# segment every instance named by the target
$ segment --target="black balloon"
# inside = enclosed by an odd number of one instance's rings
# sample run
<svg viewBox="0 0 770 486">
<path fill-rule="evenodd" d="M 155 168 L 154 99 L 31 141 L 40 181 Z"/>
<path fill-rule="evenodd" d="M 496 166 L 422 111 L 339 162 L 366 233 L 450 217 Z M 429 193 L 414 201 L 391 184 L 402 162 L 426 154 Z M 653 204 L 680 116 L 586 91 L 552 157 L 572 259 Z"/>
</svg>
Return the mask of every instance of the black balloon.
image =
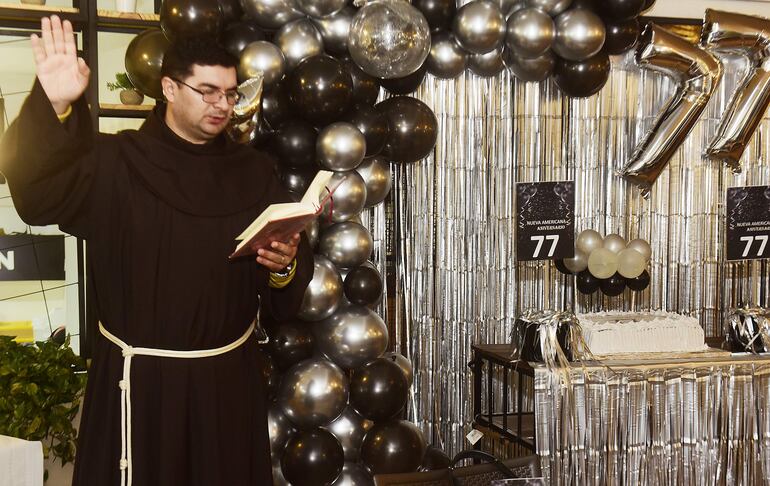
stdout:
<svg viewBox="0 0 770 486">
<path fill-rule="evenodd" d="M 218 0 L 163 0 L 160 11 L 160 25 L 167 38 L 172 41 L 178 38 L 204 35 L 217 36 L 224 25 L 223 15 Z"/>
<path fill-rule="evenodd" d="M 296 321 L 298 322 L 283 322 L 275 326 L 270 328 L 268 334 L 270 339 L 267 345 L 267 347 L 278 367 L 285 370 L 298 362 L 311 357 L 313 353 L 314 338 L 310 326 L 304 322 Z"/>
<path fill-rule="evenodd" d="M 351 77 L 353 84 L 353 92 L 351 102 L 352 105 L 363 104 L 372 105 L 375 103 L 380 91 L 380 86 L 377 79 L 364 72 L 352 59 L 346 57 L 342 60 Z"/>
<path fill-rule="evenodd" d="M 338 120 L 349 108 L 353 92 L 353 83 L 351 75 L 341 62 L 329 56 L 321 55 L 306 59 L 299 64 L 290 75 L 288 84 L 289 95 L 296 110 L 313 123 L 320 125 L 325 125 Z"/>
<path fill-rule="evenodd" d="M 159 100 L 164 99 L 161 84 L 161 70 L 163 58 L 170 43 L 160 29 L 149 29 L 142 32 L 132 39 L 127 48 L 124 62 L 127 74 L 133 86 L 143 94 Z"/>
<path fill-rule="evenodd" d="M 585 97 L 593 95 L 602 89 L 606 83 L 609 76 L 610 68 L 610 62 L 608 54 L 602 51 L 597 54 L 583 61 L 571 61 L 558 58 L 554 71 L 554 80 L 556 84 L 566 96 L 575 97 Z"/>
<path fill-rule="evenodd" d="M 361 459 L 373 474 L 403 473 L 416 471 L 420 466 L 426 446 L 424 439 L 419 429 L 413 424 L 404 420 L 394 420 L 374 425 L 365 436 L 361 449 Z"/>
<path fill-rule="evenodd" d="M 570 275 L 572 274 L 568 268 L 564 265 L 564 263 L 563 259 L 557 259 L 559 260 L 555 260 L 555 266 L 559 272 L 566 275 Z"/>
<path fill-rule="evenodd" d="M 354 125 L 364 135 L 366 142 L 366 156 L 369 157 L 379 154 L 385 146 L 390 130 L 388 118 L 383 114 L 381 110 L 367 104 L 361 104 L 356 106 L 345 116 L 344 120 Z"/>
<path fill-rule="evenodd" d="M 231 23 L 236 21 L 242 17 L 243 13 L 239 0 L 218 0 L 223 21 L 223 25 L 227 25 Z"/>
<path fill-rule="evenodd" d="M 382 296 L 383 286 L 381 274 L 375 269 L 369 266 L 359 266 L 349 271 L 344 280 L 344 293 L 348 300 L 352 303 L 363 306 L 370 305 L 378 301 Z"/>
<path fill-rule="evenodd" d="M 605 23 L 606 33 L 605 43 L 603 48 L 609 55 L 619 55 L 633 48 L 637 42 L 640 32 L 640 25 L 637 18 L 631 18 L 631 19 L 619 21 L 608 21 Z"/>
<path fill-rule="evenodd" d="M 586 269 L 577 274 L 576 279 L 576 286 L 578 291 L 584 294 L 591 294 L 598 290 L 600 285 L 600 281 L 595 277 Z"/>
<path fill-rule="evenodd" d="M 423 62 L 423 65 L 415 72 L 403 78 L 387 79 L 380 79 L 379 81 L 380 85 L 392 94 L 397 95 L 405 95 L 413 93 L 422 83 L 427 72 L 427 64 Z"/>
<path fill-rule="evenodd" d="M 649 286 L 650 282 L 650 275 L 646 269 L 642 274 L 634 278 L 626 279 L 625 284 L 626 282 L 627 287 L 633 291 L 638 292 L 645 290 Z"/>
<path fill-rule="evenodd" d="M 423 457 L 421 465 L 419 467 L 419 471 L 428 471 L 446 469 L 451 465 L 451 458 L 442 450 L 430 444 L 427 448 Z"/>
<path fill-rule="evenodd" d="M 290 192 L 304 194 L 318 171 L 317 166 L 312 168 L 286 168 L 281 171 L 279 175 L 283 186 Z"/>
<path fill-rule="evenodd" d="M 456 4 L 456 0 L 414 0 L 412 5 L 423 13 L 431 30 L 449 30 L 457 9 Z"/>
<path fill-rule="evenodd" d="M 268 398 L 272 399 L 276 396 L 280 383 L 280 375 L 271 355 L 268 352 L 260 351 L 258 356 L 259 356 L 261 362 L 262 377 L 264 387 L 265 386 Z"/>
<path fill-rule="evenodd" d="M 295 114 L 295 110 L 290 100 L 285 81 L 281 81 L 272 87 L 263 94 L 262 103 L 262 110 L 263 118 L 271 128 L 275 128 L 292 119 Z"/>
<path fill-rule="evenodd" d="M 306 168 L 315 166 L 316 154 L 316 145 L 317 133 L 314 127 L 307 122 L 299 119 L 295 119 L 283 123 L 274 134 L 273 139 L 273 144 L 278 161 L 282 166 L 289 167 L 301 167 Z"/>
<path fill-rule="evenodd" d="M 315 486 L 328 484 L 335 480 L 342 470 L 344 463 L 344 454 L 343 449 L 338 440 L 328 431 L 321 429 L 306 431 L 300 431 L 291 438 L 286 445 L 281 460 L 281 468 L 284 476 L 293 486 Z"/>
<path fill-rule="evenodd" d="M 622 294 L 625 289 L 626 285 L 625 279 L 618 273 L 616 273 L 609 278 L 600 280 L 600 288 L 602 292 L 606 295 L 610 297 L 614 297 Z"/>
<path fill-rule="evenodd" d="M 350 383 L 350 403 L 357 412 L 366 418 L 376 421 L 390 419 L 400 412 L 406 403 L 408 392 L 408 383 L 405 374 L 395 362 L 385 358 L 377 358 L 354 371 Z"/>
<path fill-rule="evenodd" d="M 654 5 L 656 1 L 657 0 L 645 0 L 644 3 L 644 5 L 641 12 L 643 13 L 652 8 Z"/>
<path fill-rule="evenodd" d="M 222 44 L 229 53 L 236 57 L 240 57 L 242 51 L 251 43 L 257 41 L 265 40 L 265 34 L 257 27 L 251 24 L 244 22 L 235 22 L 228 25 L 222 34 Z"/>
<path fill-rule="evenodd" d="M 414 162 L 427 156 L 435 147 L 438 131 L 438 122 L 432 110 L 423 102 L 411 97 L 401 96 L 385 100 L 375 106 L 389 119 L 390 132 L 382 152 L 384 156 L 393 161 L 400 162 Z"/>
<path fill-rule="evenodd" d="M 628 19 L 638 16 L 644 8 L 645 4 L 645 0 L 605 0 L 601 4 L 602 8 L 600 12 L 602 16 L 612 19 Z"/>
</svg>

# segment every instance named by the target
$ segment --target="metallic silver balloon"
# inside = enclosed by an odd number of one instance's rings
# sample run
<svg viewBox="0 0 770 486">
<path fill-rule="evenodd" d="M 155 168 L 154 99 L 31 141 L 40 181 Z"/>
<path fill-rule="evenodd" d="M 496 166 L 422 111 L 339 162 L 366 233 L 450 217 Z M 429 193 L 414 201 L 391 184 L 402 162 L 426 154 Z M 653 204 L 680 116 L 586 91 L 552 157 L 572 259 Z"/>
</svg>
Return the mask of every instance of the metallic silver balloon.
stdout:
<svg viewBox="0 0 770 486">
<path fill-rule="evenodd" d="M 353 61 L 368 74 L 376 77 L 389 79 L 405 77 L 417 71 L 422 65 L 430 52 L 430 30 L 426 19 L 420 11 L 404 0 L 376 0 L 366 4 L 357 12 L 351 24 L 348 40 L 348 47 Z"/>
<path fill-rule="evenodd" d="M 403 371 L 407 379 L 408 384 L 410 388 L 413 383 L 414 378 L 413 371 L 413 367 L 411 361 L 400 353 L 392 352 L 388 352 L 383 355 L 383 357 L 390 360 L 395 362 Z"/>
<path fill-rule="evenodd" d="M 556 16 L 566 10 L 571 4 L 573 0 L 524 0 L 524 3 L 527 7 L 538 8 L 552 16 Z"/>
<path fill-rule="evenodd" d="M 740 14 L 706 9 L 701 42 L 701 46 L 713 51 L 745 56 L 749 60 L 748 67 L 744 76 L 725 109 L 717 132 L 704 153 L 709 159 L 722 161 L 736 173 L 741 171 L 740 158 L 763 117 L 770 102 L 770 20 L 763 18 Z"/>
<path fill-rule="evenodd" d="M 365 159 L 356 169 L 366 185 L 366 195 L 365 208 L 372 207 L 382 202 L 389 193 L 392 186 L 392 176 L 389 162 L 384 157 L 378 156 L 374 156 Z"/>
<path fill-rule="evenodd" d="M 345 460 L 355 462 L 359 460 L 360 454 L 360 448 L 366 433 L 375 423 L 359 415 L 349 404 L 336 419 L 324 428 L 337 438 L 343 448 Z"/>
<path fill-rule="evenodd" d="M 525 58 L 536 58 L 546 53 L 553 44 L 556 32 L 553 20 L 546 12 L 537 8 L 525 8 L 516 11 L 507 19 L 507 30 L 505 38 L 506 47 L 514 52 L 519 56 Z"/>
<path fill-rule="evenodd" d="M 335 172 L 329 183 L 330 187 L 337 187 L 333 194 L 331 199 L 327 202 L 324 208 L 324 214 L 331 214 L 331 220 L 336 223 L 346 221 L 355 216 L 363 210 L 366 199 L 366 185 L 362 177 L 354 170 L 342 172 Z"/>
<path fill-rule="evenodd" d="M 283 54 L 286 61 L 287 71 L 294 69 L 301 61 L 307 58 L 322 54 L 324 50 L 323 40 L 320 33 L 309 19 L 299 19 L 285 25 L 277 31 L 273 40 Z"/>
<path fill-rule="evenodd" d="M 239 100 L 233 108 L 233 113 L 227 127 L 227 133 L 235 142 L 245 144 L 252 141 L 258 136 L 260 127 L 263 123 L 261 116 L 261 106 L 263 86 L 263 78 L 260 72 L 256 76 L 242 83 L 238 86 Z"/>
<path fill-rule="evenodd" d="M 239 79 L 249 79 L 261 74 L 264 78 L 264 84 L 267 86 L 272 86 L 282 79 L 286 66 L 284 56 L 280 49 L 271 42 L 263 41 L 257 41 L 249 44 L 241 53 L 238 71 L 238 75 Z"/>
<path fill-rule="evenodd" d="M 346 122 L 335 122 L 321 130 L 316 141 L 316 150 L 318 162 L 324 167 L 334 171 L 348 171 L 356 168 L 362 161 L 366 153 L 366 141 L 364 136 L 356 126 Z"/>
<path fill-rule="evenodd" d="M 348 307 L 340 308 L 331 316 L 316 324 L 313 329 L 316 340 L 317 348 L 339 366 L 348 369 L 354 369 L 382 355 L 388 344 L 388 332 L 387 327 L 380 316 L 364 306 L 353 305 Z"/>
<path fill-rule="evenodd" d="M 469 57 L 469 61 L 468 66 L 471 72 L 479 76 L 488 77 L 497 76 L 505 67 L 502 56 L 504 48 L 501 44 L 501 46 L 490 52 L 483 54 L 471 54 Z"/>
<path fill-rule="evenodd" d="M 277 29 L 289 22 L 303 17 L 303 13 L 297 9 L 294 0 L 241 0 L 241 5 L 244 11 L 250 19 L 253 19 L 256 24 L 266 29 L 271 30 Z"/>
<path fill-rule="evenodd" d="M 272 466 L 273 486 L 291 486 L 289 482 L 284 477 L 280 462 L 280 458 L 276 459 L 278 460 L 273 459 Z"/>
<path fill-rule="evenodd" d="M 573 274 L 579 273 L 587 268 L 588 264 L 588 254 L 579 248 L 575 248 L 573 257 L 563 259 L 564 266 Z"/>
<path fill-rule="evenodd" d="M 285 415 L 294 424 L 300 428 L 307 429 L 326 425 L 338 417 L 345 407 L 348 399 L 348 380 L 344 372 L 332 362 L 321 358 L 313 358 L 301 362 L 289 369 L 283 379 L 278 393 L 277 402 Z"/>
<path fill-rule="evenodd" d="M 320 224 L 318 218 L 315 218 L 305 226 L 305 233 L 308 239 L 311 248 L 315 248 L 318 244 L 320 232 Z"/>
<path fill-rule="evenodd" d="M 339 268 L 351 268 L 363 264 L 371 255 L 373 244 L 372 236 L 367 229 L 360 224 L 348 221 L 341 223 L 334 224 L 322 232 L 319 246 L 320 252 Z"/>
<path fill-rule="evenodd" d="M 314 270 L 313 277 L 306 290 L 300 308 L 297 315 L 300 319 L 308 321 L 319 321 L 332 315 L 338 308 L 343 292 L 343 285 L 342 280 L 334 264 L 322 255 L 314 255 Z"/>
<path fill-rule="evenodd" d="M 506 22 L 498 4 L 485 0 L 474 0 L 460 7 L 454 18 L 452 29 L 460 46 L 473 53 L 487 53 L 499 47 L 503 42 L 506 32 Z"/>
<path fill-rule="evenodd" d="M 618 268 L 618 255 L 615 253 L 605 248 L 597 248 L 589 254 L 588 263 L 588 270 L 593 276 L 599 279 L 607 279 L 616 273 Z"/>
<path fill-rule="evenodd" d="M 603 238 L 601 234 L 594 230 L 590 229 L 586 229 L 580 233 L 576 239 L 575 245 L 577 249 L 583 252 L 587 255 L 590 255 L 593 250 L 603 247 Z"/>
<path fill-rule="evenodd" d="M 428 72 L 439 78 L 450 79 L 459 76 L 466 68 L 468 61 L 468 57 L 466 53 L 456 41 L 453 35 L 447 32 L 432 33 L 430 53 L 426 61 Z"/>
<path fill-rule="evenodd" d="M 344 8 L 348 0 L 295 0 L 295 3 L 298 9 L 310 17 L 315 18 L 320 18 L 332 15 L 338 12 Z"/>
<path fill-rule="evenodd" d="M 285 446 L 289 439 L 296 431 L 291 422 L 284 414 L 281 409 L 277 404 L 273 404 L 268 410 L 267 419 L 271 453 L 273 461 L 277 460 L 279 461 Z"/>
<path fill-rule="evenodd" d="M 550 50 L 540 57 L 533 59 L 529 59 L 523 58 L 517 55 L 510 49 L 506 48 L 503 52 L 503 60 L 506 66 L 515 77 L 523 81 L 532 82 L 539 82 L 548 78 L 551 74 L 555 66 L 555 57 Z"/>
<path fill-rule="evenodd" d="M 635 250 L 644 256 L 646 261 L 649 261 L 651 258 L 652 250 L 648 242 L 642 239 L 634 239 L 627 243 L 627 248 Z"/>
<path fill-rule="evenodd" d="M 346 462 L 341 473 L 331 486 L 373 486 L 375 485 L 373 477 L 363 464 L 352 462 Z"/>
<path fill-rule="evenodd" d="M 618 254 L 626 248 L 627 244 L 625 239 L 621 236 L 617 234 L 609 234 L 604 237 L 602 246 L 607 249 L 614 253 Z"/>
<path fill-rule="evenodd" d="M 518 10 L 526 7 L 524 0 L 496 0 L 496 2 L 500 8 L 503 14 L 506 18 Z"/>
<path fill-rule="evenodd" d="M 645 195 L 649 193 L 649 189 L 693 128 L 721 79 L 723 71 L 721 63 L 714 55 L 682 38 L 677 36 L 650 22 L 643 32 L 635 55 L 636 63 L 641 67 L 661 72 L 673 78 L 677 84 L 677 90 L 663 109 L 652 128 L 635 148 L 629 160 L 620 172 L 624 178 L 639 186 Z"/>
<path fill-rule="evenodd" d="M 349 6 L 344 8 L 340 11 L 328 17 L 311 19 L 323 38 L 324 45 L 327 51 L 336 54 L 344 55 L 348 53 L 348 37 L 352 20 L 356 13 L 354 8 Z"/>
<path fill-rule="evenodd" d="M 567 60 L 578 61 L 584 60 L 598 53 L 604 44 L 606 33 L 605 25 L 601 18 L 590 10 L 583 8 L 577 8 L 566 11 L 555 18 L 556 35 L 553 44 L 553 49 L 557 55 Z"/>
<path fill-rule="evenodd" d="M 643 255 L 635 250 L 633 249 L 627 248 L 618 253 L 618 273 L 625 278 L 633 279 L 641 275 L 644 271 L 647 265 L 647 261 Z"/>
</svg>

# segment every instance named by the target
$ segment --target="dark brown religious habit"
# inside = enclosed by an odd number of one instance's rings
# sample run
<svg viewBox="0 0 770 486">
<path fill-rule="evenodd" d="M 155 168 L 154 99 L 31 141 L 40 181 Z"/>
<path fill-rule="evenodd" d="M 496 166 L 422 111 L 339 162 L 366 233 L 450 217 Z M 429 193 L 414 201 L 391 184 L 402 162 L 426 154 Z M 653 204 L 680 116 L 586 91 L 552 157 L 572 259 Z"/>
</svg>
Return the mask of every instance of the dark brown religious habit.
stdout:
<svg viewBox="0 0 770 486">
<path fill-rule="evenodd" d="M 94 133 L 86 101 L 80 98 L 66 122 L 61 124 L 38 81 L 16 120 L 8 129 L 0 147 L 0 170 L 6 175 L 18 214 L 30 225 L 59 224 L 62 230 L 86 240 L 88 275 L 94 285 L 99 318 L 110 332 L 132 346 L 180 350 L 210 349 L 228 344 L 241 337 L 258 311 L 258 294 L 262 296 L 263 312 L 278 320 L 290 318 L 297 310 L 313 271 L 313 257 L 304 235 L 297 255 L 298 269 L 293 281 L 282 290 L 268 288 L 268 271 L 251 258 L 228 262 L 235 238 L 268 204 L 288 200 L 275 175 L 273 160 L 266 154 L 231 142 L 223 135 L 202 146 L 183 141 L 165 124 L 163 107 L 156 108 L 139 130 L 112 135 Z M 272 484 L 262 355 L 254 335 L 245 345 L 224 355 L 199 359 L 177 359 L 137 356 L 133 360 L 131 378 L 133 443 L 133 486 L 266 486 Z M 120 484 L 119 464 L 121 444 L 119 383 L 123 362 L 120 349 L 92 329 L 95 339 L 93 361 L 89 371 L 73 486 L 110 486 Z"/>
</svg>

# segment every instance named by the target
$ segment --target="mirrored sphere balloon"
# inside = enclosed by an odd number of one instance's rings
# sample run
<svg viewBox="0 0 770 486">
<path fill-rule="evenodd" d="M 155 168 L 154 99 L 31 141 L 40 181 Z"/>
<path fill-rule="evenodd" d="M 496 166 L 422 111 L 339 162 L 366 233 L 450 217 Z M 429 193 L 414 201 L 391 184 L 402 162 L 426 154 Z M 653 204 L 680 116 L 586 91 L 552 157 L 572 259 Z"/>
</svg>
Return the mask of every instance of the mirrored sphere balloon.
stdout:
<svg viewBox="0 0 770 486">
<path fill-rule="evenodd" d="M 416 471 L 420 465 L 426 448 L 426 444 L 423 435 L 416 425 L 406 420 L 395 420 L 376 424 L 367 434 L 362 445 L 361 455 L 362 461 L 373 474 L 402 473 Z"/>
<path fill-rule="evenodd" d="M 366 153 L 366 139 L 356 126 L 346 122 L 336 122 L 322 129 L 318 136 L 316 144 L 316 153 L 318 161 L 324 167 L 333 171 L 346 171 L 354 169 L 360 164 Z"/>
<path fill-rule="evenodd" d="M 577 236 L 575 244 L 576 248 L 588 255 L 590 255 L 592 251 L 603 246 L 603 238 L 601 234 L 594 230 L 590 229 L 586 229 Z"/>
<path fill-rule="evenodd" d="M 502 54 L 504 49 L 502 45 L 501 46 L 490 52 L 483 54 L 470 54 L 469 59 L 468 66 L 471 72 L 479 76 L 486 77 L 490 77 L 498 75 L 506 67 L 503 61 Z"/>
<path fill-rule="evenodd" d="M 320 240 L 320 251 L 335 265 L 342 268 L 351 268 L 362 264 L 367 261 L 372 252 L 373 240 L 368 230 L 360 224 L 348 221 L 335 224 L 323 231 Z"/>
<path fill-rule="evenodd" d="M 273 41 L 282 52 L 286 61 L 287 70 L 293 70 L 302 60 L 324 53 L 323 40 L 320 33 L 309 19 L 299 19 L 283 26 L 276 33 Z"/>
<path fill-rule="evenodd" d="M 538 82 L 543 81 L 549 77 L 553 71 L 556 62 L 553 53 L 549 51 L 539 57 L 533 59 L 529 59 L 518 56 L 511 49 L 505 48 L 503 54 L 503 60 L 506 66 L 509 70 L 517 79 L 527 82 Z"/>
<path fill-rule="evenodd" d="M 338 477 L 344 467 L 344 454 L 341 446 L 335 437 L 330 432 L 321 429 L 306 431 L 300 431 L 287 442 L 284 454 L 281 459 L 281 467 L 285 478 L 294 486 L 315 486 L 329 484 Z"/>
<path fill-rule="evenodd" d="M 615 253 L 619 253 L 626 248 L 626 240 L 621 236 L 617 234 L 609 234 L 604 237 L 603 242 L 603 247 Z"/>
<path fill-rule="evenodd" d="M 354 370 L 350 381 L 350 403 L 361 416 L 376 422 L 389 419 L 397 415 L 404 407 L 408 398 L 408 384 L 407 379 L 399 366 L 391 360 L 383 358 L 378 358 Z"/>
<path fill-rule="evenodd" d="M 336 13 L 327 17 L 311 19 L 321 35 L 323 39 L 324 46 L 327 51 L 331 53 L 343 55 L 348 53 L 348 38 L 353 16 L 357 13 L 354 8 L 348 6 Z"/>
<path fill-rule="evenodd" d="M 598 279 L 604 279 L 608 278 L 616 273 L 618 268 L 618 255 L 615 253 L 605 248 L 599 248 L 594 250 L 589 254 L 588 265 L 588 269 L 591 274 Z"/>
<path fill-rule="evenodd" d="M 379 316 L 368 308 L 356 305 L 339 308 L 333 315 L 314 325 L 314 331 L 318 349 L 338 365 L 344 368 L 351 369 L 357 368 L 382 355 L 388 344 L 388 332 L 386 324 Z"/>
<path fill-rule="evenodd" d="M 331 486 L 374 486 L 374 480 L 372 475 L 362 464 L 353 462 L 346 462 L 340 475 Z"/>
<path fill-rule="evenodd" d="M 450 33 L 446 32 L 433 33 L 431 44 L 430 53 L 426 61 L 428 72 L 439 78 L 450 79 L 459 76 L 466 68 L 468 61 L 468 57 L 466 53 L 455 40 L 454 36 Z"/>
<path fill-rule="evenodd" d="M 346 461 L 358 461 L 360 454 L 360 449 L 363 439 L 367 432 L 374 424 L 373 422 L 364 418 L 357 413 L 352 407 L 348 406 L 336 419 L 324 428 L 333 434 L 342 445 Z"/>
<path fill-rule="evenodd" d="M 337 365 L 325 359 L 319 358 L 304 361 L 289 369 L 282 379 L 277 399 L 283 413 L 297 426 L 304 429 L 326 425 L 339 416 L 347 404 L 348 396 L 348 380 L 343 371 Z"/>
<path fill-rule="evenodd" d="M 355 169 L 363 179 L 367 189 L 366 195 L 365 207 L 372 207 L 382 202 L 390 192 L 392 185 L 392 176 L 389 162 L 384 157 L 378 156 L 367 158 Z"/>
<path fill-rule="evenodd" d="M 556 35 L 553 45 L 553 50 L 562 58 L 573 61 L 579 61 L 587 59 L 599 52 L 604 44 L 606 32 L 604 24 L 600 17 L 587 9 L 572 9 L 561 14 L 555 19 Z"/>
<path fill-rule="evenodd" d="M 558 15 L 567 9 L 571 4 L 573 0 L 524 0 L 524 4 L 529 7 L 542 9 L 547 13 L 552 16 Z"/>
<path fill-rule="evenodd" d="M 270 327 L 268 333 L 269 337 L 269 341 L 266 346 L 278 367 L 282 369 L 286 369 L 301 361 L 311 357 L 314 350 L 314 338 L 310 326 L 303 322 L 289 321 L 284 321 Z"/>
<path fill-rule="evenodd" d="M 473 0 L 460 8 L 454 18 L 452 29 L 455 36 L 461 47 L 473 53 L 486 53 L 493 50 L 502 44 L 506 33 L 506 21 L 498 5 L 488 0 Z"/>
<path fill-rule="evenodd" d="M 552 46 L 555 36 L 555 27 L 552 19 L 545 11 L 535 8 L 525 8 L 516 11 L 507 19 L 507 31 L 505 39 L 506 46 L 518 55 L 525 58 L 536 58 L 546 53 Z"/>
<path fill-rule="evenodd" d="M 273 404 L 268 410 L 267 419 L 271 454 L 275 457 L 280 458 L 283 453 L 284 448 L 287 442 L 296 431 L 289 419 L 285 416 L 277 404 Z"/>
<path fill-rule="evenodd" d="M 241 5 L 245 13 L 261 27 L 271 30 L 275 30 L 292 21 L 303 17 L 303 13 L 298 10 L 293 0 L 241 0 Z"/>
<path fill-rule="evenodd" d="M 513 13 L 517 11 L 522 8 L 526 8 L 526 5 L 523 0 L 496 0 L 495 3 L 497 3 L 500 8 L 502 13 L 507 18 Z"/>
<path fill-rule="evenodd" d="M 408 385 L 411 387 L 414 378 L 413 373 L 413 367 L 411 361 L 400 353 L 392 352 L 388 352 L 383 355 L 383 358 L 388 359 L 396 363 L 400 367 L 407 379 Z"/>
<path fill-rule="evenodd" d="M 379 272 L 374 266 L 367 265 L 363 265 L 350 270 L 343 281 L 344 295 L 350 302 L 357 305 L 368 306 L 372 305 L 382 300 L 383 284 L 382 277 Z"/>
<path fill-rule="evenodd" d="M 291 486 L 289 482 L 285 478 L 281 469 L 280 458 L 273 458 L 272 471 L 273 481 L 272 486 Z"/>
<path fill-rule="evenodd" d="M 575 248 L 573 257 L 563 259 L 563 264 L 572 274 L 576 274 L 586 269 L 588 265 L 588 254 L 581 250 L 582 249 Z"/>
<path fill-rule="evenodd" d="M 164 99 L 160 82 L 162 61 L 165 53 L 170 44 L 161 30 L 157 29 L 149 29 L 142 32 L 132 39 L 127 48 L 124 62 L 127 74 L 134 87 L 143 94 L 158 100 Z"/>
<path fill-rule="evenodd" d="M 319 18 L 329 16 L 338 12 L 345 7 L 347 0 L 295 0 L 295 3 L 298 9 L 310 17 Z"/>
<path fill-rule="evenodd" d="M 633 249 L 643 255 L 646 261 L 651 260 L 652 250 L 648 242 L 642 239 L 634 239 L 627 243 L 627 248 Z"/>
<path fill-rule="evenodd" d="M 411 3 L 423 13 L 432 31 L 441 30 L 446 30 L 451 27 L 451 23 L 457 9 L 456 0 L 415 0 Z"/>
<path fill-rule="evenodd" d="M 254 25 L 244 22 L 233 22 L 228 25 L 222 34 L 222 44 L 229 53 L 236 57 L 240 57 L 242 52 L 250 43 L 265 40 L 265 35 L 259 28 Z"/>
<path fill-rule="evenodd" d="M 284 56 L 280 49 L 271 42 L 263 41 L 257 41 L 249 44 L 245 47 L 240 56 L 240 60 L 238 70 L 238 75 L 239 79 L 249 79 L 262 72 L 264 78 L 264 82 L 267 87 L 276 84 L 283 77 L 285 70 L 285 63 Z"/>
<path fill-rule="evenodd" d="M 168 39 L 171 40 L 198 35 L 207 36 L 214 36 L 218 35 L 224 24 L 221 8 L 218 0 L 163 0 L 159 14 L 161 29 Z"/>
<path fill-rule="evenodd" d="M 307 288 L 297 315 L 302 319 L 308 321 L 319 321 L 332 315 L 338 308 L 343 292 L 343 282 L 334 264 L 322 255 L 314 255 L 314 270 L 313 277 Z"/>
<path fill-rule="evenodd" d="M 618 253 L 618 273 L 625 278 L 629 279 L 633 279 L 641 275 L 647 265 L 647 261 L 643 255 L 635 250 L 633 249 L 627 248 Z"/>
<path fill-rule="evenodd" d="M 413 73 L 421 67 L 430 52 L 430 32 L 428 24 L 423 14 L 409 3 L 402 0 L 376 0 L 366 4 L 358 11 L 351 24 L 348 41 L 348 48 L 353 59 L 366 73 L 379 78 L 401 78 Z"/>
<path fill-rule="evenodd" d="M 331 214 L 331 220 L 336 223 L 340 223 L 351 219 L 363 210 L 366 199 L 366 186 L 364 181 L 360 175 L 355 171 L 346 171 L 342 172 L 335 172 L 331 178 L 329 184 L 330 187 L 337 187 L 331 198 L 324 207 L 324 214 Z"/>
</svg>

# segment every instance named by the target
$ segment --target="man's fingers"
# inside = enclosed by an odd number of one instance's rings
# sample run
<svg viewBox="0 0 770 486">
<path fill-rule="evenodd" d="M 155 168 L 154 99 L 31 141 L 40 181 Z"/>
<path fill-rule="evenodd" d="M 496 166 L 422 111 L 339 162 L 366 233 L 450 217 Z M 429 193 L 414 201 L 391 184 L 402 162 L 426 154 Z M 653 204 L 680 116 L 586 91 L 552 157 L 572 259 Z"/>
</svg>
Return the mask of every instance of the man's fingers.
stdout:
<svg viewBox="0 0 770 486">
<path fill-rule="evenodd" d="M 55 15 L 51 17 L 51 24 L 52 36 L 54 43 L 54 49 L 57 54 L 64 54 L 66 49 L 65 44 L 64 34 L 61 21 L 59 17 Z"/>
<path fill-rule="evenodd" d="M 41 22 L 41 26 L 43 45 L 46 55 L 47 56 L 51 56 L 55 54 L 55 50 L 54 43 L 52 35 L 51 26 L 51 21 L 48 17 L 44 17 Z"/>
<path fill-rule="evenodd" d="M 63 35 L 64 39 L 65 53 L 69 56 L 76 57 L 77 53 L 77 49 L 72 25 L 68 19 L 63 22 Z"/>
<path fill-rule="evenodd" d="M 78 64 L 79 72 L 85 77 L 89 77 L 90 75 L 90 69 L 87 65 L 84 59 L 80 58 L 78 58 Z"/>
<path fill-rule="evenodd" d="M 35 63 L 39 64 L 46 60 L 46 55 L 44 47 L 40 38 L 36 34 L 32 34 L 30 39 L 34 57 Z"/>
</svg>

